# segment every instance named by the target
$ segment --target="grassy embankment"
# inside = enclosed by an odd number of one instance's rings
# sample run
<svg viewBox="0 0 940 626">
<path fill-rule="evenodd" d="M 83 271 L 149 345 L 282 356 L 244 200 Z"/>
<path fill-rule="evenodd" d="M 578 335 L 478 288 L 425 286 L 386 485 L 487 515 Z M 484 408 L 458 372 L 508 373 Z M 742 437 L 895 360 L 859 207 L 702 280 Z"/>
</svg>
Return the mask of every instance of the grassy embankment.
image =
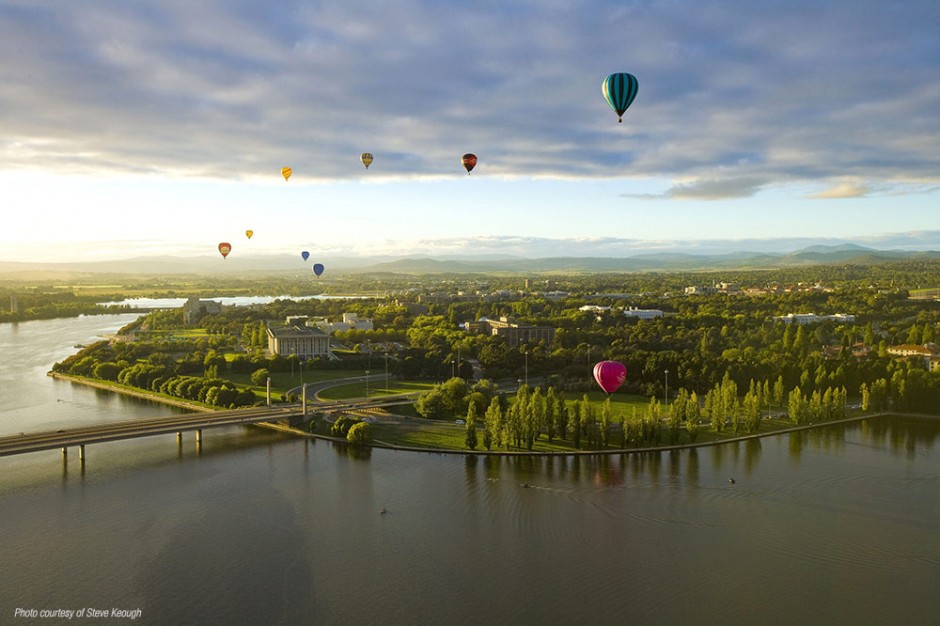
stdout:
<svg viewBox="0 0 940 626">
<path fill-rule="evenodd" d="M 449 421 L 436 421 L 417 417 L 412 404 L 391 407 L 388 423 L 373 423 L 373 440 L 377 443 L 396 447 L 443 451 L 467 452 L 465 441 L 465 426 Z M 794 429 L 795 425 L 786 418 L 762 420 L 759 432 L 735 434 L 729 430 L 717 432 L 703 425 L 693 443 L 685 430 L 681 430 L 679 442 L 673 445 L 664 431 L 660 441 L 624 448 L 628 451 L 694 445 L 707 445 L 752 436 L 765 436 Z M 209 405 L 113 382 L 71 375 L 56 375 L 60 378 L 192 410 L 210 411 L 220 409 Z M 569 439 L 550 442 L 542 435 L 533 445 L 532 453 L 581 453 L 614 452 L 621 450 L 619 426 L 612 428 L 610 445 L 604 448 L 575 448 Z M 616 424 L 621 411 L 630 418 L 634 406 L 639 416 L 646 409 L 648 398 L 616 394 L 612 396 L 614 407 L 612 411 Z M 434 385 L 424 382 L 392 381 L 389 389 L 369 387 L 370 396 L 405 393 L 428 389 Z M 331 388 L 323 393 L 324 399 L 360 398 L 365 396 L 365 385 L 357 383 Z M 599 394 L 588 394 L 598 413 L 606 396 Z M 329 436 L 329 424 L 317 419 L 316 434 Z M 526 453 L 531 452 L 523 448 L 502 446 L 492 452 Z M 332 372 L 339 378 L 362 373 L 337 370 Z M 482 432 L 478 432 L 477 452 L 485 451 L 482 441 Z M 849 418 L 856 419 L 868 416 L 852 410 Z M 288 372 L 281 380 L 292 381 Z"/>
<path fill-rule="evenodd" d="M 612 394 L 612 425 L 608 446 L 601 448 L 589 448 L 582 436 L 582 448 L 576 448 L 570 440 L 556 440 L 549 442 L 544 434 L 535 441 L 531 453 L 563 453 L 650 449 L 664 447 L 712 444 L 748 436 L 764 436 L 792 429 L 796 426 L 786 417 L 761 420 L 759 431 L 751 433 L 740 430 L 736 435 L 729 426 L 721 432 L 702 423 L 693 442 L 684 425 L 680 428 L 679 441 L 673 444 L 664 428 L 659 440 L 620 448 L 620 414 L 628 420 L 644 416 L 649 404 L 649 398 L 624 394 Z M 447 420 L 431 420 L 419 417 L 411 404 L 389 408 L 386 418 L 372 425 L 373 440 L 379 444 L 422 449 L 467 451 L 465 425 L 455 423 L 454 419 L 465 419 L 463 415 Z M 365 397 L 365 385 L 357 383 L 328 389 L 320 394 L 323 399 L 334 400 Z M 432 384 L 394 382 L 391 394 L 430 388 Z M 600 392 L 592 392 L 587 395 L 599 417 L 607 396 Z M 329 435 L 329 424 L 319 420 L 314 433 Z M 502 445 L 496 452 L 530 452 L 524 448 Z M 482 430 L 478 430 L 478 451 L 485 451 L 482 441 Z M 860 417 L 862 413 L 849 411 L 849 417 Z M 370 395 L 380 395 L 379 391 L 370 386 Z M 477 427 L 482 429 L 482 416 L 478 417 Z"/>
</svg>

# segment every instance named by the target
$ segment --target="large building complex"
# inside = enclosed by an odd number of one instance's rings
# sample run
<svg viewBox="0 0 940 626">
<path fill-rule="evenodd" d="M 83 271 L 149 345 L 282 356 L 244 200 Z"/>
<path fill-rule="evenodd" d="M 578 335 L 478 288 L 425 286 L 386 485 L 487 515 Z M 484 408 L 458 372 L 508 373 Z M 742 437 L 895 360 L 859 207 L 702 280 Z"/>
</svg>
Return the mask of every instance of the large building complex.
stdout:
<svg viewBox="0 0 940 626">
<path fill-rule="evenodd" d="M 268 326 L 267 329 L 269 353 L 285 356 L 295 354 L 302 359 L 309 359 L 319 357 L 333 357 L 330 348 L 330 339 L 328 335 L 319 329 L 303 325 L 290 324 L 277 327 Z"/>
<path fill-rule="evenodd" d="M 783 316 L 776 316 L 772 319 L 776 321 L 781 321 L 786 324 L 795 323 L 799 325 L 803 325 L 828 321 L 834 321 L 840 323 L 854 323 L 856 319 L 854 315 L 848 314 L 816 315 L 812 313 L 802 314 L 795 314 L 791 313 Z"/>
<path fill-rule="evenodd" d="M 313 324 L 328 334 L 332 334 L 337 331 L 360 330 L 372 331 L 374 327 L 372 319 L 359 319 L 357 313 L 344 312 L 342 322 L 331 322 L 326 319 L 319 319 L 314 321 Z"/>
<path fill-rule="evenodd" d="M 488 334 L 504 338 L 510 346 L 514 347 L 523 344 L 544 341 L 549 344 L 553 339 L 555 332 L 554 328 L 521 324 L 508 317 L 500 317 L 499 321 L 483 318 L 474 322 L 466 322 L 465 327 L 468 332 Z"/>
<path fill-rule="evenodd" d="M 194 324 L 207 315 L 216 315 L 221 313 L 223 305 L 219 302 L 211 300 L 201 300 L 197 297 L 189 297 L 183 306 L 183 315 L 185 324 L 190 325 Z"/>
</svg>

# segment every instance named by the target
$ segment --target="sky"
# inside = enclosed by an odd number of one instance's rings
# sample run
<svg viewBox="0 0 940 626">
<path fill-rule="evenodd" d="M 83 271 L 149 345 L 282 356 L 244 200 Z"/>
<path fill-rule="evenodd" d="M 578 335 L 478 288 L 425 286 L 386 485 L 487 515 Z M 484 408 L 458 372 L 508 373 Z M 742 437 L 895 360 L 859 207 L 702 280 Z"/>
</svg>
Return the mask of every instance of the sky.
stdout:
<svg viewBox="0 0 940 626">
<path fill-rule="evenodd" d="M 882 249 L 940 249 L 940 2 L 845 0 L 730 1 L 490 0 L 301 1 L 209 0 L 118 1 L 0 0 L 0 199 L 5 226 L 0 231 L 0 261 L 79 262 L 153 255 L 216 255 L 219 241 L 232 243 L 232 255 L 273 255 L 310 249 L 318 256 L 513 254 L 523 256 L 626 256 L 651 251 L 775 250 L 798 244 L 852 242 Z M 640 91 L 620 124 L 602 96 L 601 82 L 614 71 L 636 75 Z M 466 151 L 478 155 L 478 166 L 468 175 L 459 161 Z M 375 155 L 368 171 L 358 160 L 363 151 Z M 294 169 L 289 182 L 280 177 L 283 165 Z"/>
</svg>

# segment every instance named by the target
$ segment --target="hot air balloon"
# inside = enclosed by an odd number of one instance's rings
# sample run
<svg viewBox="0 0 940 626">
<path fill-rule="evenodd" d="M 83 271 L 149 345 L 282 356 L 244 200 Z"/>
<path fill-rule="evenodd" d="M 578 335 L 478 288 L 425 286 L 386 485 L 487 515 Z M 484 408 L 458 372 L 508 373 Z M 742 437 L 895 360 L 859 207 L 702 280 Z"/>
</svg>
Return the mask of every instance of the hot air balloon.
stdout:
<svg viewBox="0 0 940 626">
<path fill-rule="evenodd" d="M 254 232 L 255 231 L 248 229 L 250 230 L 246 230 L 245 233 L 248 239 L 249 239 L 253 236 Z"/>
<path fill-rule="evenodd" d="M 477 165 L 477 158 L 475 154 L 469 153 L 467 153 L 462 156 L 461 162 L 466 169 L 469 176 L 470 171 Z"/>
<path fill-rule="evenodd" d="M 226 242 L 221 242 L 218 246 L 218 250 L 223 255 L 223 259 L 227 257 L 231 250 L 231 245 Z"/>
<path fill-rule="evenodd" d="M 618 114 L 618 122 L 622 122 L 622 116 L 632 103 L 637 94 L 638 88 L 638 82 L 635 76 L 628 73 L 615 73 L 608 76 L 602 84 L 602 92 L 611 108 Z"/>
<path fill-rule="evenodd" d="M 597 363 L 594 368 L 593 373 L 595 379 L 599 385 L 608 395 L 617 390 L 626 378 L 626 367 L 621 362 L 609 360 L 605 360 Z"/>
<path fill-rule="evenodd" d="M 362 153 L 360 159 L 367 170 L 370 164 L 374 161 L 372 153 L 367 153 Z"/>
<path fill-rule="evenodd" d="M 281 169 L 281 173 L 285 180 L 286 181 L 289 179 L 292 173 L 292 169 L 289 167 L 284 167 L 282 168 Z"/>
<path fill-rule="evenodd" d="M 305 262 L 309 257 L 309 254 L 311 254 L 307 251 L 302 251 L 301 254 L 302 257 Z"/>
<path fill-rule="evenodd" d="M 323 272 L 325 268 L 323 264 L 319 263 L 315 263 L 313 266 L 313 271 L 318 278 Z"/>
</svg>

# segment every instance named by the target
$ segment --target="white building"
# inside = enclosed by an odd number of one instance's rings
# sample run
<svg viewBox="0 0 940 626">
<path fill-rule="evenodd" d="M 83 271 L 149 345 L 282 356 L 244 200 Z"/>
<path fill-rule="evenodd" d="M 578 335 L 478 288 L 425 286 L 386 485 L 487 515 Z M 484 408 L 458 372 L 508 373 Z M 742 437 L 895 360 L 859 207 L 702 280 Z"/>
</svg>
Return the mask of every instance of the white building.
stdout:
<svg viewBox="0 0 940 626">
<path fill-rule="evenodd" d="M 635 317 L 641 319 L 653 319 L 663 317 L 664 314 L 662 310 L 643 309 L 639 309 L 632 307 L 623 311 L 623 315 L 629 317 Z"/>
<path fill-rule="evenodd" d="M 846 314 L 836 314 L 819 316 L 812 313 L 804 314 L 795 314 L 791 313 L 784 316 L 776 316 L 772 319 L 788 324 L 795 323 L 799 325 L 803 325 L 828 321 L 834 321 L 840 323 L 854 323 L 856 319 L 855 315 Z"/>
<path fill-rule="evenodd" d="M 326 319 L 321 319 L 314 322 L 315 326 L 327 334 L 332 334 L 337 331 L 358 330 L 366 330 L 371 331 L 374 327 L 372 319 L 359 319 L 356 313 L 347 312 L 343 314 L 343 322 L 330 322 Z"/>
</svg>

